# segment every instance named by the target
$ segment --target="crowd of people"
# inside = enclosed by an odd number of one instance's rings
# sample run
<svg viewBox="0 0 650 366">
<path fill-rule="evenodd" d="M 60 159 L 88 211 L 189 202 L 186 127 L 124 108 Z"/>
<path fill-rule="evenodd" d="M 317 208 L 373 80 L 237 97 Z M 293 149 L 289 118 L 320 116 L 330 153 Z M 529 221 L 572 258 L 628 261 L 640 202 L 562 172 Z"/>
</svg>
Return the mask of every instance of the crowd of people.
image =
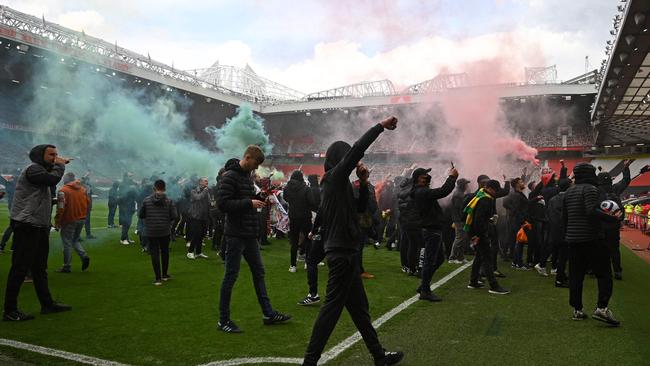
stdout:
<svg viewBox="0 0 650 366">
<path fill-rule="evenodd" d="M 588 317 L 583 310 L 582 289 L 585 275 L 592 272 L 598 280 L 598 300 L 591 317 L 615 326 L 620 324 L 607 305 L 613 291 L 612 271 L 617 280 L 622 280 L 619 228 L 625 216 L 620 197 L 631 181 L 628 159 L 623 164 L 623 179 L 614 185 L 614 177 L 585 162 L 574 166 L 571 176 L 563 163 L 559 175 L 546 168 L 536 182 L 524 167 L 521 176 L 498 180 L 483 174 L 476 178 L 477 189 L 451 165 L 441 186 L 432 188 L 431 167 L 409 167 L 399 176 L 372 183 L 371 172 L 361 161 L 367 149 L 384 131 L 397 129 L 398 119 L 390 116 L 374 126 L 352 145 L 340 140 L 327 148 L 324 177 L 306 176 L 297 169 L 283 186 L 273 186 L 269 178 L 254 175 L 266 158 L 260 148 L 251 144 L 239 159 L 230 159 L 219 172 L 212 187 L 207 177 L 174 178 L 166 181 L 155 175 L 137 184 L 129 172 L 111 186 L 108 197 L 108 228 L 115 228 L 115 213 L 121 230 L 120 245 L 134 244 L 129 237 L 134 214 L 138 219 L 136 230 L 142 250 L 151 256 L 155 287 L 169 280 L 169 244 L 178 238 L 185 239 L 189 261 L 207 257 L 202 248 L 206 236 L 226 266 L 220 289 L 218 330 L 228 333 L 242 332 L 231 315 L 231 297 L 243 257 L 248 263 L 265 326 L 289 321 L 292 317 L 273 308 L 266 288 L 264 264 L 261 253 L 269 235 L 288 236 L 290 247 L 288 255 L 289 272 L 298 273 L 297 259 L 304 257 L 308 292 L 297 304 L 305 307 L 321 302 L 317 280 L 319 263 L 326 261 L 328 268 L 327 288 L 305 354 L 304 365 L 316 365 L 344 307 L 349 312 L 377 366 L 398 364 L 404 353 L 385 351 L 371 322 L 363 281 L 375 278 L 364 269 L 363 253 L 366 246 L 398 251 L 399 262 L 394 265 L 418 283 L 413 285 L 421 301 L 437 302 L 443 299 L 430 289 L 435 273 L 444 262 L 460 265 L 468 263 L 467 255 L 474 255 L 467 286 L 470 290 L 486 288 L 490 294 L 505 295 L 511 291 L 499 283 L 505 276 L 498 268 L 499 256 L 518 271 L 536 270 L 541 276 L 555 275 L 555 287 L 568 288 L 574 321 Z M 90 259 L 81 244 L 84 227 L 87 239 L 91 239 L 92 188 L 85 176 L 80 179 L 65 169 L 70 160 L 59 156 L 55 145 L 38 145 L 30 151 L 31 164 L 4 183 L 10 210 L 13 256 L 5 293 L 3 320 L 11 321 L 33 320 L 33 316 L 19 311 L 17 300 L 22 283 L 30 275 L 44 314 L 71 310 L 71 306 L 54 301 L 49 291 L 46 271 L 51 226 L 60 232 L 63 245 L 63 265 L 58 272 L 72 272 L 72 249 L 79 255 L 82 271 L 89 269 Z M 57 208 L 53 226 L 51 220 L 53 206 Z M 354 171 L 357 179 L 349 180 Z"/>
</svg>

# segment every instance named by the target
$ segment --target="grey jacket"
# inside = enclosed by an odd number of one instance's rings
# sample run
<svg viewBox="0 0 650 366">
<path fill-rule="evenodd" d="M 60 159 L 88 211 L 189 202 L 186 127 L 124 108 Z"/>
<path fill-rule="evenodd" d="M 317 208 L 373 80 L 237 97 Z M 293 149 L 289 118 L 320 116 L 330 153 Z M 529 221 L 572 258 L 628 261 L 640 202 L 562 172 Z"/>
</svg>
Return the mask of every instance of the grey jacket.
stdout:
<svg viewBox="0 0 650 366">
<path fill-rule="evenodd" d="M 197 220 L 209 220 L 210 198 L 210 189 L 206 187 L 202 190 L 198 187 L 191 191 L 191 198 L 190 203 L 189 214 L 190 218 Z"/>
<path fill-rule="evenodd" d="M 59 182 L 64 174 L 66 167 L 62 164 L 48 164 L 44 162 L 44 152 L 49 145 L 38 145 L 31 150 L 29 156 L 33 163 L 24 169 L 18 179 L 12 208 L 10 214 L 11 219 L 18 222 L 40 227 L 50 228 L 51 224 L 52 202 L 52 192 L 51 187 L 55 187 Z"/>
</svg>

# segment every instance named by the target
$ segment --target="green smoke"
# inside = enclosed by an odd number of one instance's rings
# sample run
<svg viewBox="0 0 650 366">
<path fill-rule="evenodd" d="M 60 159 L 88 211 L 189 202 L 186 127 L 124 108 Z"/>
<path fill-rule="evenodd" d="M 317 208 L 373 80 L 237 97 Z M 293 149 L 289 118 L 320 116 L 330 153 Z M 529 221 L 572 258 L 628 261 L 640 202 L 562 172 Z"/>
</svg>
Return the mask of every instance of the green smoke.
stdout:
<svg viewBox="0 0 650 366">
<path fill-rule="evenodd" d="M 216 146 L 223 153 L 217 157 L 217 161 L 222 165 L 230 158 L 240 158 L 248 145 L 259 145 L 267 156 L 271 153 L 273 146 L 269 141 L 269 137 L 264 128 L 264 120 L 259 116 L 253 113 L 251 106 L 248 104 L 242 104 L 238 109 L 237 115 L 230 119 L 220 128 L 212 127 L 207 127 L 206 132 L 210 133 L 214 138 Z"/>
</svg>

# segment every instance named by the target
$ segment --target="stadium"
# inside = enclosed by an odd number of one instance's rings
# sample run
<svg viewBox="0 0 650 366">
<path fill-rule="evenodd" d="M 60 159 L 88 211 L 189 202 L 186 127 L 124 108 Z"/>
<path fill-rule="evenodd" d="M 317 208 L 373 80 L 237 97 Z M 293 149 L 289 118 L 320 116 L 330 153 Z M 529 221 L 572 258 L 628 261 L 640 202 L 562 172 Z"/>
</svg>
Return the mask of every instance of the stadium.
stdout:
<svg viewBox="0 0 650 366">
<path fill-rule="evenodd" d="M 179 193 L 192 175 L 207 176 L 212 186 L 218 170 L 231 158 L 240 158 L 247 145 L 260 145 L 266 156 L 257 176 L 268 182 L 267 190 L 281 189 L 295 170 L 323 177 L 328 147 L 338 139 L 353 143 L 378 121 L 393 114 L 400 120 L 399 139 L 383 134 L 366 150 L 363 160 L 377 188 L 417 167 L 432 168 L 434 185 L 443 183 L 450 165 L 475 184 L 476 175 L 518 177 L 524 165 L 538 183 L 547 175 L 585 163 L 611 175 L 613 185 L 624 181 L 626 168 L 633 174 L 620 199 L 634 209 L 621 226 L 621 257 L 625 270 L 624 280 L 615 282 L 611 305 L 623 326 L 615 329 L 589 321 L 577 324 L 567 312 L 568 290 L 555 288 L 552 280 L 532 271 L 518 271 L 499 258 L 499 266 L 512 293 L 503 297 L 486 297 L 466 289 L 471 261 L 458 266 L 444 262 L 433 278 L 433 289 L 445 299 L 434 305 L 417 300 L 416 281 L 400 272 L 399 254 L 383 245 L 383 229 L 376 248 L 365 249 L 363 264 L 376 278 L 364 281 L 374 324 L 387 349 L 399 348 L 405 352 L 404 365 L 453 364 L 592 364 L 612 362 L 627 365 L 646 365 L 650 353 L 644 342 L 650 323 L 644 311 L 650 304 L 648 277 L 650 272 L 649 205 L 650 174 L 643 172 L 650 162 L 650 3 L 639 0 L 621 1 L 602 64 L 568 80 L 558 81 L 556 66 L 525 67 L 525 80 L 499 80 L 474 73 L 442 73 L 407 87 L 398 87 L 389 80 L 373 80 L 315 92 L 298 91 L 258 75 L 255 70 L 217 63 L 206 69 L 180 70 L 107 41 L 0 5 L 0 170 L 5 182 L 15 181 L 29 162 L 30 149 L 41 142 L 56 145 L 62 154 L 72 158 L 76 174 L 87 172 L 92 187 L 94 236 L 83 243 L 93 261 L 89 271 L 80 272 L 76 256 L 71 275 L 56 273 L 63 245 L 58 232 L 51 232 L 48 271 L 53 296 L 74 306 L 74 310 L 60 315 L 39 315 L 35 321 L 0 323 L 0 365 L 191 365 L 300 364 L 320 306 L 296 306 L 305 293 L 307 262 L 287 273 L 290 245 L 282 226 L 281 202 L 269 215 L 262 254 L 266 270 L 266 285 L 276 307 L 294 316 L 288 323 L 266 328 L 261 323 L 249 272 L 242 271 L 232 299 L 234 317 L 245 332 L 236 336 L 217 331 L 219 290 L 225 267 L 216 251 L 209 251 L 210 237 L 201 238 L 209 259 L 188 262 L 183 237 L 171 243 L 170 262 L 174 279 L 160 288 L 151 286 L 151 261 L 134 224 L 126 242 L 107 223 L 111 185 L 127 175 L 137 183 L 155 177 L 179 183 Z M 343 315 L 319 362 L 333 365 L 372 364 L 351 317 Z M 38 313 L 39 299 L 25 282 L 20 297 L 21 308 Z M 9 240 L 0 258 L 0 287 L 4 288 L 12 263 Z M 0 230 L 10 226 L 7 199 L 0 201 Z M 586 276 L 585 302 L 597 297 L 596 280 Z M 447 258 L 455 233 L 442 232 Z M 326 267 L 320 267 L 321 298 L 325 298 Z M 499 161 L 475 162 L 477 156 L 499 156 Z M 494 109 L 472 110 L 481 103 L 494 103 Z M 505 221 L 500 221 L 499 237 L 504 241 Z M 499 217 L 507 215 L 500 203 Z M 447 211 L 449 198 L 440 202 Z"/>
</svg>

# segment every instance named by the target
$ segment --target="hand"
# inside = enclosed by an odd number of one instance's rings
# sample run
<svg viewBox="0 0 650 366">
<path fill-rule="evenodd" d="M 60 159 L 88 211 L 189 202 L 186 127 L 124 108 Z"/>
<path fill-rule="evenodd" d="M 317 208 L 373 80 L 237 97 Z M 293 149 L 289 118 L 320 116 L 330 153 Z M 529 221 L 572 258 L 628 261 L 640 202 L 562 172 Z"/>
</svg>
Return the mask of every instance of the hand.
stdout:
<svg viewBox="0 0 650 366">
<path fill-rule="evenodd" d="M 313 236 L 315 235 L 311 232 L 309 232 L 307 236 L 307 237 L 309 240 L 313 240 Z"/>
<path fill-rule="evenodd" d="M 253 199 L 252 202 L 253 208 L 258 209 L 262 208 L 266 206 L 265 202 L 258 200 Z"/>
<path fill-rule="evenodd" d="M 74 159 L 70 158 L 66 158 L 58 156 L 57 156 L 54 161 L 55 164 L 63 164 L 63 165 L 67 164 Z"/>
<path fill-rule="evenodd" d="M 625 168 L 629 167 L 631 165 L 632 161 L 631 159 L 628 159 L 624 160 L 623 164 Z"/>
<path fill-rule="evenodd" d="M 471 238 L 471 242 L 472 246 L 476 246 L 479 242 L 480 240 L 478 236 L 474 236 Z"/>
<path fill-rule="evenodd" d="M 398 119 L 396 117 L 392 116 L 389 117 L 381 121 L 380 123 L 384 129 L 393 130 L 395 130 L 397 126 Z"/>
<path fill-rule="evenodd" d="M 365 183 L 368 180 L 369 176 L 369 172 L 365 165 L 361 164 L 357 167 L 356 174 L 357 176 L 360 180 L 361 181 Z"/>
<path fill-rule="evenodd" d="M 449 171 L 449 176 L 452 176 L 456 178 L 460 175 L 459 174 L 456 168 L 451 168 Z"/>
</svg>

